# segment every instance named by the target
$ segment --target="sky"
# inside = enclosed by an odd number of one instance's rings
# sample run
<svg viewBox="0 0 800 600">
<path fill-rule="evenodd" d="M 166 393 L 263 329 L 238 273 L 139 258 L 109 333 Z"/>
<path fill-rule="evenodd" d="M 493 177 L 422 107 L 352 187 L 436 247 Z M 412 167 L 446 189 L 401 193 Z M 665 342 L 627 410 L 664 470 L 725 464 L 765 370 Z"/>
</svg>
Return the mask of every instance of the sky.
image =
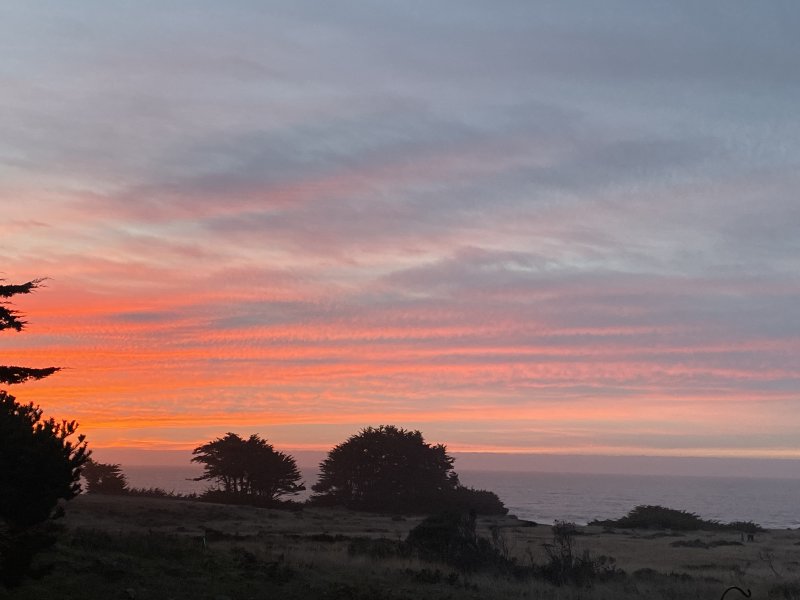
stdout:
<svg viewBox="0 0 800 600">
<path fill-rule="evenodd" d="M 0 337 L 4 364 L 65 367 L 48 379 L 13 388 L 19 400 L 38 402 L 49 415 L 77 420 L 99 456 L 130 463 L 186 456 L 193 447 L 230 431 L 260 434 L 281 449 L 323 452 L 366 426 L 392 424 L 416 430 L 452 451 L 523 455 L 557 454 L 591 456 L 710 457 L 728 459 L 800 459 L 800 116 L 800 3 L 787 1 L 515 0 L 368 1 L 10 1 L 0 5 L 0 276 L 13 283 L 47 276 L 46 287 L 14 301 L 30 322 L 26 331 Z"/>
</svg>

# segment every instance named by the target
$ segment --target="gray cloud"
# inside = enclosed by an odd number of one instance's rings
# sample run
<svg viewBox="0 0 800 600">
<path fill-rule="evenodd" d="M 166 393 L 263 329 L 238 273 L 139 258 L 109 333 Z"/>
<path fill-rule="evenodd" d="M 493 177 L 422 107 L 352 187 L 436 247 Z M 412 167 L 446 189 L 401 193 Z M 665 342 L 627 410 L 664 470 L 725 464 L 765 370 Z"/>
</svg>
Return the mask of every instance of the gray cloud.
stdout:
<svg viewBox="0 0 800 600">
<path fill-rule="evenodd" d="M 15 211 L 1 249 L 7 268 L 46 267 L 120 302 L 119 310 L 102 316 L 104 328 L 136 330 L 137 344 L 194 351 L 171 359 L 191 369 L 215 366 L 231 381 L 240 366 L 251 377 L 273 366 L 281 381 L 249 380 L 223 394 L 225 407 L 239 404 L 237 393 L 258 394 L 273 406 L 298 393 L 315 408 L 345 397 L 412 413 L 422 401 L 438 408 L 484 400 L 515 408 L 536 404 L 642 402 L 667 395 L 712 399 L 727 406 L 752 401 L 786 402 L 797 394 L 798 307 L 797 165 L 800 161 L 799 5 L 787 0 L 760 5 L 736 0 L 556 2 L 446 0 L 442 2 L 202 2 L 170 4 L 149 0 L 123 5 L 91 0 L 79 9 L 59 2 L 13 3 L 1 8 L 5 34 L 0 46 L 0 199 Z M 701 445 L 700 433 L 665 432 L 655 441 L 617 435 L 589 422 L 575 437 L 665 449 Z M 122 302 L 140 291 L 173 299 L 146 310 Z M 766 436 L 750 436 L 740 447 L 773 448 Z M 158 325 L 164 339 L 150 339 L 139 325 Z M 727 446 L 729 438 L 719 433 L 706 447 Z M 789 438 L 773 427 L 781 444 Z"/>
</svg>

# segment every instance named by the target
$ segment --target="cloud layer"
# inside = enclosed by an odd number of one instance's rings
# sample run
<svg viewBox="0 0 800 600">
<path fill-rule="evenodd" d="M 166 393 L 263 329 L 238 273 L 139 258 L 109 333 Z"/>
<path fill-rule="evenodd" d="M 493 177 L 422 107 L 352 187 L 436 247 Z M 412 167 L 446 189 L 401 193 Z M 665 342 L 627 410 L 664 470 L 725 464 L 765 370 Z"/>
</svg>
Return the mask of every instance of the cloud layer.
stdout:
<svg viewBox="0 0 800 600">
<path fill-rule="evenodd" d="M 800 11 L 794 3 L 685 2 L 533 3 L 363 3 L 241 2 L 109 5 L 13 2 L 2 10 L 4 50 L 0 57 L 0 197 L 6 217 L 0 251 L 3 276 L 14 281 L 50 275 L 49 287 L 20 305 L 32 321 L 28 333 L 0 340 L 16 363 L 66 366 L 62 374 L 17 390 L 52 413 L 78 419 L 96 446 L 186 448 L 229 429 L 256 431 L 287 447 L 325 449 L 362 426 L 390 423 L 417 428 L 454 449 L 628 454 L 798 457 L 800 320 L 799 237 L 800 93 Z"/>
</svg>

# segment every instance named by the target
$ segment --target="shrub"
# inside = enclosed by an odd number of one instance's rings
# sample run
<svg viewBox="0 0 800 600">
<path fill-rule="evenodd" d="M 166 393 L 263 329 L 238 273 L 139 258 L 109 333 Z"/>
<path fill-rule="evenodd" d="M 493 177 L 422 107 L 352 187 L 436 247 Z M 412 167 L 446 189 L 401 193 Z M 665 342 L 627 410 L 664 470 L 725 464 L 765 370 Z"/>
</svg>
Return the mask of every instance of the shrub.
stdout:
<svg viewBox="0 0 800 600">
<path fill-rule="evenodd" d="M 481 515 L 502 515 L 507 514 L 508 510 L 496 494 L 492 491 L 475 489 L 462 486 L 458 486 L 457 488 L 444 495 L 440 509 L 444 510 L 469 513 L 471 511 Z"/>
<path fill-rule="evenodd" d="M 764 531 L 761 526 L 750 521 L 744 522 L 738 521 L 726 524 L 715 520 L 706 520 L 693 513 L 681 510 L 672 509 L 656 505 L 639 505 L 630 511 L 626 516 L 616 520 L 596 520 L 589 523 L 590 525 L 634 529 L 669 529 L 683 531 L 712 530 L 729 530 L 744 531 L 750 533 Z"/>
<path fill-rule="evenodd" d="M 506 570 L 513 566 L 487 539 L 478 536 L 476 532 L 476 516 L 474 512 L 467 514 L 453 511 L 449 511 L 428 517 L 410 531 L 406 541 L 411 548 L 424 560 L 441 562 L 468 572 L 485 569 Z"/>
<path fill-rule="evenodd" d="M 126 488 L 126 495 L 130 496 L 141 497 L 189 500 L 196 500 L 198 497 L 196 493 L 192 493 L 186 494 L 178 493 L 173 490 L 168 491 L 159 487 L 154 487 L 144 488 L 135 487 L 131 488 Z"/>
<path fill-rule="evenodd" d="M 353 539 L 349 542 L 347 550 L 349 555 L 364 555 L 379 559 L 398 557 L 408 557 L 411 553 L 411 548 L 405 541 L 397 541 L 385 538 L 376 538 L 358 537 Z"/>
<path fill-rule="evenodd" d="M 746 533 L 757 533 L 766 531 L 763 527 L 757 524 L 752 521 L 735 521 L 728 523 L 726 527 L 730 529 Z"/>
<path fill-rule="evenodd" d="M 641 505 L 631 510 L 626 516 L 616 520 L 594 521 L 590 525 L 600 525 L 624 528 L 655 529 L 668 529 L 690 531 L 719 527 L 719 521 L 705 521 L 693 513 L 681 510 L 670 509 L 661 506 Z"/>
<path fill-rule="evenodd" d="M 544 546 L 549 561 L 540 570 L 541 575 L 555 585 L 573 584 L 586 587 L 597 580 L 607 580 L 625 573 L 616 567 L 616 562 L 613 557 L 601 556 L 593 559 L 588 550 L 584 550 L 579 557 L 576 552 L 575 541 L 577 529 L 574 523 L 563 521 L 556 521 L 552 528 L 553 534 L 552 542 Z"/>
</svg>

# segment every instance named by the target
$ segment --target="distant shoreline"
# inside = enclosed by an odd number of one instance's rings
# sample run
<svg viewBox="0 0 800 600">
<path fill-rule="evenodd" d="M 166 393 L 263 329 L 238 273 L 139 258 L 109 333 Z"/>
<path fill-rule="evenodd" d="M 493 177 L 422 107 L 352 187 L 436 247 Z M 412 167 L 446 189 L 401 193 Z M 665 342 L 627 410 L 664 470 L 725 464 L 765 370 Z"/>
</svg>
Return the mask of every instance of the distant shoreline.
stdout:
<svg viewBox="0 0 800 600">
<path fill-rule="evenodd" d="M 767 479 L 800 479 L 800 459 L 785 458 L 735 457 L 677 457 L 669 456 L 526 453 L 452 452 L 456 471 L 471 471 L 490 470 L 495 471 L 581 474 L 728 477 Z M 96 451 L 98 461 L 119 463 L 125 466 L 153 466 L 178 467 L 190 464 L 191 454 L 187 451 L 149 451 L 138 449 L 123 449 L 103 448 Z M 285 450 L 296 458 L 299 467 L 305 469 L 316 468 L 326 455 L 324 451 L 293 450 L 289 448 Z"/>
<path fill-rule="evenodd" d="M 727 477 L 668 476 L 601 474 L 541 473 L 502 471 L 495 472 L 461 469 L 459 473 L 463 485 L 494 491 L 511 511 L 522 519 L 551 524 L 556 519 L 565 519 L 582 525 L 596 519 L 618 518 L 639 504 L 657 504 L 693 512 L 704 518 L 726 522 L 752 520 L 769 529 L 795 528 L 800 526 L 800 508 L 787 499 L 800 498 L 800 479 L 762 479 Z M 133 487 L 157 487 L 181 493 L 201 492 L 209 485 L 205 482 L 186 481 L 202 473 L 197 466 L 122 466 Z M 302 472 L 308 491 L 295 498 L 301 501 L 311 494 L 310 487 L 316 480 L 317 468 L 303 468 Z"/>
</svg>

